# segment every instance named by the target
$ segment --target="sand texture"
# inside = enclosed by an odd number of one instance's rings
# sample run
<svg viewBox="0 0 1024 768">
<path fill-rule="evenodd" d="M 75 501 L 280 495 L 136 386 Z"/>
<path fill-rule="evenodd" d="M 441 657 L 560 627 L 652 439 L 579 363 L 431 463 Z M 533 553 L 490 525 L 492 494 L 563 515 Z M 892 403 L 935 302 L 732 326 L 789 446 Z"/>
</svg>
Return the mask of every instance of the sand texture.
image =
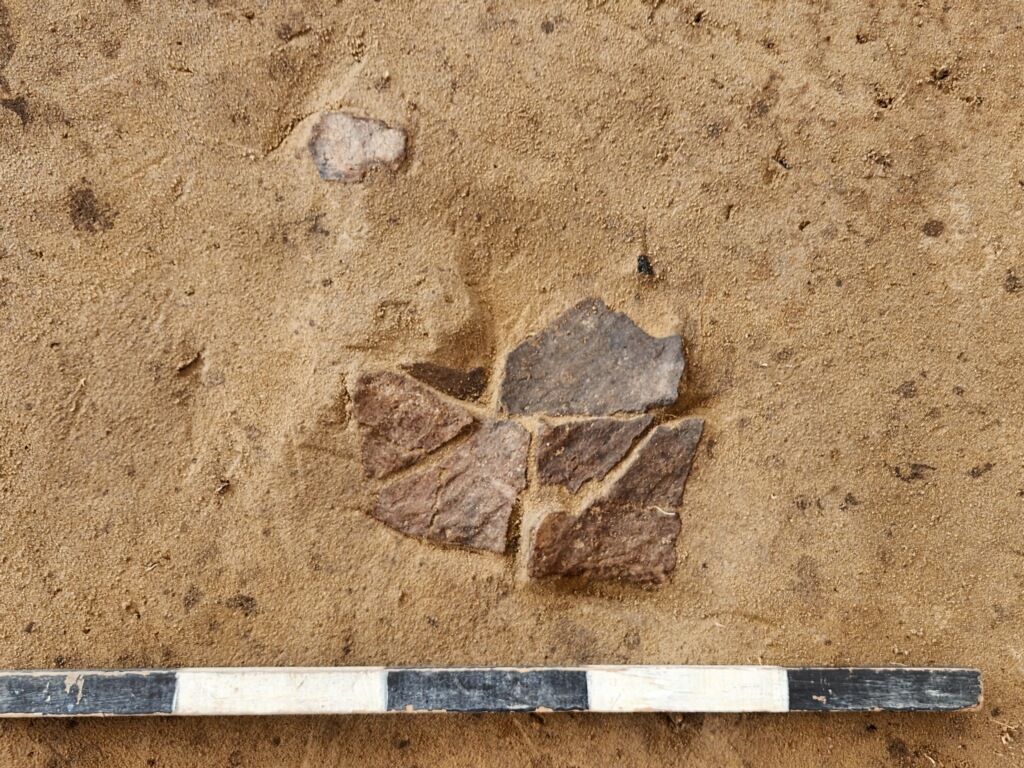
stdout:
<svg viewBox="0 0 1024 768">
<path fill-rule="evenodd" d="M 0 768 L 447 766 L 889 766 L 919 768 L 1024 765 L 1024 462 L 1021 457 L 1024 410 L 1024 160 L 1021 124 L 1024 12 L 1020 3 L 922 0 L 460 2 L 201 0 L 195 2 L 0 0 L 0 667 L 652 663 L 977 666 L 985 670 L 985 708 L 955 716 L 465 716 L 0 722 Z M 383 481 L 365 476 L 351 390 L 366 371 L 406 371 L 472 396 L 473 419 L 504 418 L 498 400 L 507 353 L 586 298 L 599 299 L 657 339 L 682 335 L 686 364 L 679 396 L 657 419 L 702 418 L 705 425 L 682 500 L 674 574 L 657 587 L 527 577 L 528 535 L 547 509 L 563 508 L 565 489 L 546 485 L 513 513 L 506 557 L 411 538 L 371 517 Z M 350 180 L 324 180 L 309 150 L 314 127 L 325 112 L 342 112 L 405 132 L 384 150 L 362 133 Z M 449 462 L 465 435 L 427 457 Z M 517 417 L 536 435 L 540 416 Z"/>
</svg>

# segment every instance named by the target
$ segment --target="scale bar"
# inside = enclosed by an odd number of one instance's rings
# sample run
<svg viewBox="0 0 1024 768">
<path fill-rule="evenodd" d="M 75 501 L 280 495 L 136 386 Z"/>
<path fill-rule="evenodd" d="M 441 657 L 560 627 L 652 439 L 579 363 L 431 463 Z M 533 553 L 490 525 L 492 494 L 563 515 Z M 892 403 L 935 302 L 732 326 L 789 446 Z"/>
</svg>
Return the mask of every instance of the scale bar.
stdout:
<svg viewBox="0 0 1024 768">
<path fill-rule="evenodd" d="M 101 670 L 92 669 L 0 671 L 0 717 L 27 717 L 355 714 L 398 712 L 675 712 L 916 711 L 949 712 L 979 708 L 983 696 L 979 670 L 953 668 L 789 668 L 765 666 L 582 666 L 552 667 L 383 668 L 379 667 L 302 668 L 298 667 Z"/>
</svg>

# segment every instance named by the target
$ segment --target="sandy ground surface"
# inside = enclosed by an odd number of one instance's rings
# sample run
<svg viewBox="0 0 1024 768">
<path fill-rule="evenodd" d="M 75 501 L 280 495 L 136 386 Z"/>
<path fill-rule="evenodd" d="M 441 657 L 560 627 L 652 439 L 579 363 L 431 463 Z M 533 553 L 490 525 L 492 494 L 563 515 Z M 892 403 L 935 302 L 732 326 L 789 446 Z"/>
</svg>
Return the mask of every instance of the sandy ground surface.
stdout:
<svg viewBox="0 0 1024 768">
<path fill-rule="evenodd" d="M 1024 563 L 1021 441 L 1024 175 L 1020 105 L 1024 11 L 1017 2 L 601 2 L 200 2 L 1 2 L 0 33 L 0 664 L 6 667 L 559 663 L 963 664 L 985 670 L 984 709 L 958 716 L 481 716 L 6 722 L 0 725 L 0 766 L 670 766 L 1007 766 L 1024 764 Z M 708 420 L 683 505 L 678 567 L 671 582 L 655 589 L 530 583 L 521 559 L 446 550 L 396 534 L 366 515 L 376 486 L 363 480 L 346 388 L 359 370 L 421 360 L 497 371 L 510 347 L 585 296 L 600 297 L 654 334 L 683 333 L 690 362 L 678 411 Z M 409 130 L 408 161 L 354 186 L 321 181 L 305 147 L 318 113 L 346 107 Z M 647 254 L 657 276 L 637 276 L 637 255 Z"/>
</svg>

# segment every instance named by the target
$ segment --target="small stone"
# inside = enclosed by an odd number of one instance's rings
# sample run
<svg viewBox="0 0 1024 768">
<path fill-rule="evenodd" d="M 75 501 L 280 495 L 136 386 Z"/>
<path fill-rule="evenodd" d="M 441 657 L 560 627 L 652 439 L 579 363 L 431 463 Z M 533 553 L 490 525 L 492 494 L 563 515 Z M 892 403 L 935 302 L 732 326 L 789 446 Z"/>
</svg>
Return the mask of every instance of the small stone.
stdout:
<svg viewBox="0 0 1024 768">
<path fill-rule="evenodd" d="M 704 421 L 699 418 L 688 418 L 677 422 L 656 427 L 635 452 L 627 468 L 614 482 L 601 503 L 642 507 L 656 507 L 667 510 L 678 507 L 703 429 Z"/>
<path fill-rule="evenodd" d="M 602 580 L 616 580 L 634 583 L 660 583 L 666 580 L 676 565 L 675 543 L 680 529 L 680 519 L 676 513 L 656 509 L 625 506 L 595 506 L 575 517 L 563 511 L 550 512 L 541 522 L 535 533 L 528 566 L 529 575 L 534 578 L 582 576 Z"/>
<path fill-rule="evenodd" d="M 544 485 L 561 485 L 574 494 L 586 482 L 593 479 L 600 480 L 623 458 L 637 438 L 651 423 L 653 417 L 646 415 L 626 420 L 603 418 L 553 425 L 542 422 L 538 433 L 536 455 L 538 478 Z"/>
<path fill-rule="evenodd" d="M 394 170 L 405 160 L 406 134 L 404 130 L 390 127 L 381 121 L 359 117 L 343 112 L 329 112 L 323 114 L 312 130 L 308 145 L 309 150 L 322 179 L 353 183 L 362 181 L 368 169 L 379 167 L 385 167 Z"/>
<path fill-rule="evenodd" d="M 659 339 L 648 335 L 623 314 L 611 311 L 601 300 L 587 299 L 566 312 L 541 332 L 527 339 L 508 355 L 499 402 L 509 414 L 609 415 L 621 412 L 641 412 L 651 407 L 667 405 L 675 401 L 685 363 L 679 335 Z"/>
<path fill-rule="evenodd" d="M 452 397 L 463 400 L 475 401 L 479 399 L 486 388 L 488 378 L 485 369 L 481 367 L 474 368 L 468 371 L 461 371 L 433 363 L 425 362 L 419 362 L 402 367 L 405 371 L 415 378 L 432 387 Z"/>
<path fill-rule="evenodd" d="M 512 421 L 489 421 L 482 424 L 472 437 L 437 464 L 393 481 L 381 491 L 373 517 L 404 533 L 473 550 L 505 553 L 508 525 L 515 504 L 526 483 L 526 465 L 530 434 Z"/>
<path fill-rule="evenodd" d="M 358 378 L 352 396 L 355 417 L 362 430 L 362 456 L 364 471 L 368 477 L 382 478 L 408 466 L 456 437 L 472 424 L 473 418 L 462 408 L 446 401 L 426 387 L 403 375 L 389 372 L 363 374 Z"/>
</svg>

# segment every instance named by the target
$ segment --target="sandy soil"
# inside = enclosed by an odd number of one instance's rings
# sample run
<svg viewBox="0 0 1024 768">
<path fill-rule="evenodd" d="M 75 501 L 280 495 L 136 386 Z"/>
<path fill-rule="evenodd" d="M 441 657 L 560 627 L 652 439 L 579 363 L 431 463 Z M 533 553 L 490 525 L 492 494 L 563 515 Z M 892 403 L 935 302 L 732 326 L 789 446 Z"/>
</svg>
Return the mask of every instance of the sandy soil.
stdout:
<svg viewBox="0 0 1024 768">
<path fill-rule="evenodd" d="M 1024 11 L 1011 2 L 602 2 L 203 2 L 3 0 L 0 13 L 0 568 L 0 666 L 60 666 L 597 663 L 949 664 L 982 667 L 987 687 L 984 710 L 956 716 L 451 716 L 282 719 L 4 722 L 0 727 L 0 766 L 676 766 L 1004 766 L 1024 764 L 1024 630 L 1021 456 L 1024 166 L 1020 114 Z M 583 297 L 600 297 L 656 335 L 683 332 L 690 363 L 679 410 L 708 420 L 684 503 L 677 573 L 660 589 L 529 583 L 521 559 L 445 550 L 398 535 L 366 515 L 375 486 L 363 481 L 345 386 L 359 370 L 420 360 L 496 370 L 513 345 Z M 409 160 L 356 186 L 321 181 L 304 146 L 317 114 L 347 108 L 409 130 Z M 638 255 L 647 254 L 657 276 L 637 275 Z"/>
</svg>

